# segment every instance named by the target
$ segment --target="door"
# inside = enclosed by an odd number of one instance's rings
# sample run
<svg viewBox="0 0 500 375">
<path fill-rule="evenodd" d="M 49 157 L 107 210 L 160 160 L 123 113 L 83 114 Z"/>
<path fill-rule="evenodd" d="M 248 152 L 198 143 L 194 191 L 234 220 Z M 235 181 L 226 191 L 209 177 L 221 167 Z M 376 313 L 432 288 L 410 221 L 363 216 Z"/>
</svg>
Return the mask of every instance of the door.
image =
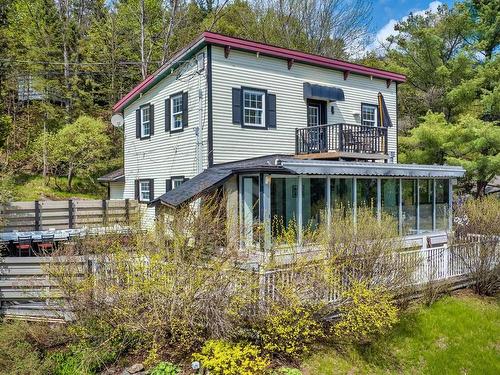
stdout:
<svg viewBox="0 0 500 375">
<path fill-rule="evenodd" d="M 308 133 L 308 137 L 307 141 L 309 152 L 327 152 L 327 127 L 319 127 L 317 126 L 327 124 L 327 112 L 326 110 L 327 106 L 325 101 L 311 100 L 310 98 L 307 102 L 308 127 L 318 127 L 309 130 Z"/>
</svg>

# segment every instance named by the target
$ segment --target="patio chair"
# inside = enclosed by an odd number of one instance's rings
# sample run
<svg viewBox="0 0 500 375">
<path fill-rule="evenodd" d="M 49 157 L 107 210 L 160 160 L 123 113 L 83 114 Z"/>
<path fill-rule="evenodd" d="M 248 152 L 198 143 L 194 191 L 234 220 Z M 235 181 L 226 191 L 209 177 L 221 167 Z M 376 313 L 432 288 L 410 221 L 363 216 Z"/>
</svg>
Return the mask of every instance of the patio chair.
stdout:
<svg viewBox="0 0 500 375">
<path fill-rule="evenodd" d="M 46 254 L 54 250 L 55 245 L 54 238 L 54 234 L 42 234 L 41 239 L 41 241 L 38 245 L 38 249 L 41 254 Z"/>
<path fill-rule="evenodd" d="M 31 234 L 26 236 L 19 236 L 18 239 L 18 243 L 16 244 L 16 248 L 18 252 L 18 257 L 25 256 L 31 256 L 32 250 L 32 238 Z"/>
</svg>

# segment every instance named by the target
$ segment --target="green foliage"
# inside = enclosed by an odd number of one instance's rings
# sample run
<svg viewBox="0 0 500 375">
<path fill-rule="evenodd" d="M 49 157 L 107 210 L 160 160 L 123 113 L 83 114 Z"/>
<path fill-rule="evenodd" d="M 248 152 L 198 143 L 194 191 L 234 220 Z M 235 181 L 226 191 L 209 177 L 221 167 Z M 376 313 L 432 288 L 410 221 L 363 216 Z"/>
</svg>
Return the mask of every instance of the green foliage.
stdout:
<svg viewBox="0 0 500 375">
<path fill-rule="evenodd" d="M 3 323 L 0 327 L 0 374 L 23 375 L 41 371 L 43 363 L 41 353 L 33 342 L 29 339 L 28 330 L 28 324 L 24 322 L 15 322 L 11 323 Z"/>
<path fill-rule="evenodd" d="M 175 375 L 180 373 L 180 368 L 174 364 L 170 362 L 161 362 L 153 368 L 149 373 L 151 375 Z"/>
<path fill-rule="evenodd" d="M 454 165 L 461 165 L 466 171 L 466 180 L 470 183 L 476 185 L 476 192 L 478 196 L 484 195 L 484 190 L 490 180 L 500 173 L 500 128 L 493 123 L 480 120 L 469 115 L 461 116 L 456 123 L 450 123 L 446 121 L 444 114 L 429 113 L 422 118 L 423 122 L 417 127 L 412 130 L 409 137 L 400 137 L 402 152 L 399 160 L 406 162 L 431 164 L 432 163 L 446 163 Z"/>
<path fill-rule="evenodd" d="M 343 297 L 347 299 L 340 307 L 340 318 L 338 322 L 334 324 L 332 331 L 335 337 L 343 341 L 348 341 L 363 344 L 368 343 L 379 336 L 388 332 L 398 320 L 398 311 L 392 296 L 386 289 L 377 287 L 369 289 L 365 283 L 361 282 L 355 283 L 345 292 Z"/>
<path fill-rule="evenodd" d="M 302 375 L 302 372 L 298 369 L 294 368 L 282 367 L 273 372 L 273 375 Z"/>
<path fill-rule="evenodd" d="M 310 351 L 312 344 L 316 342 L 323 337 L 323 332 L 321 324 L 316 320 L 312 313 L 314 309 L 307 306 L 303 306 L 297 301 L 284 305 L 274 304 L 268 314 L 265 315 L 263 321 L 259 322 L 259 327 L 256 328 L 259 333 L 263 348 L 271 354 L 279 357 L 297 359 Z"/>
<path fill-rule="evenodd" d="M 43 133 L 34 146 L 34 150 L 37 162 L 42 166 L 44 159 L 44 151 L 46 154 L 46 161 L 50 171 L 54 176 L 67 175 L 67 188 L 70 192 L 73 186 L 72 183 L 75 176 L 86 178 L 90 177 L 102 168 L 101 163 L 105 162 L 110 156 L 111 144 L 110 138 L 106 132 L 107 128 L 102 121 L 88 117 L 82 116 L 73 123 L 64 127 L 56 133 L 51 135 Z"/>
<path fill-rule="evenodd" d="M 202 367 L 209 370 L 211 374 L 218 375 L 250 375 L 263 373 L 270 363 L 268 359 L 262 356 L 258 347 L 254 345 L 239 343 L 234 344 L 223 340 L 208 340 L 204 345 L 200 352 L 193 354 L 193 359 L 201 362 Z"/>
</svg>

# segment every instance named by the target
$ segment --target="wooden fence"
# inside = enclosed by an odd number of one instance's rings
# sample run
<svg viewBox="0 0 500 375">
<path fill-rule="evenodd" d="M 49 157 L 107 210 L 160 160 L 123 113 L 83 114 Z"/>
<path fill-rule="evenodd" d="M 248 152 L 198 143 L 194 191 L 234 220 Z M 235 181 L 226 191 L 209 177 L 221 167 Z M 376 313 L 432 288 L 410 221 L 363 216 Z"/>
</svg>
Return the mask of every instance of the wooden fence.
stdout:
<svg viewBox="0 0 500 375">
<path fill-rule="evenodd" d="M 1 313 L 6 316 L 28 319 L 61 320 L 67 320 L 73 318 L 57 284 L 49 277 L 48 266 L 52 264 L 66 264 L 71 263 L 77 267 L 69 267 L 81 277 L 91 274 L 95 277 L 96 282 L 111 286 L 116 282 L 113 270 L 115 265 L 110 259 L 104 259 L 84 257 L 12 257 L 0 258 L 0 293 Z M 401 252 L 395 255 L 399 257 L 398 262 L 402 267 L 412 267 L 412 284 L 417 286 L 432 282 L 447 280 L 457 280 L 463 285 L 471 268 L 469 259 L 475 252 L 477 245 L 473 244 L 448 246 Z M 280 286 L 285 286 L 293 281 L 295 277 L 304 277 L 292 269 L 284 267 L 270 270 L 262 270 L 255 275 L 259 277 L 259 295 L 267 300 L 272 300 Z M 321 291 L 317 291 L 316 299 L 319 295 L 330 302 L 337 302 L 347 286 L 341 285 L 334 290 L 328 290 L 326 294 Z M 143 259 L 136 259 L 141 265 L 142 272 L 148 272 L 147 262 Z M 131 263 L 131 272 L 137 272 L 138 268 Z M 497 257 L 495 264 L 499 262 Z"/>
<path fill-rule="evenodd" d="M 67 308 L 67 304 L 57 283 L 49 275 L 48 266 L 52 264 L 71 264 L 77 266 L 70 268 L 81 277 L 88 275 L 88 260 L 80 255 L 71 257 L 6 257 L 0 258 L 0 313 L 6 317 L 17 318 L 22 318 L 30 320 L 63 321 L 72 319 L 71 311 Z"/>
<path fill-rule="evenodd" d="M 0 231 L 4 232 L 15 231 L 32 231 L 56 229 L 64 229 L 79 228 L 93 226 L 106 226 L 116 224 L 127 224 L 138 211 L 138 203 L 134 200 L 74 200 L 73 199 L 60 201 L 47 201 L 13 202 L 0 206 Z"/>
</svg>

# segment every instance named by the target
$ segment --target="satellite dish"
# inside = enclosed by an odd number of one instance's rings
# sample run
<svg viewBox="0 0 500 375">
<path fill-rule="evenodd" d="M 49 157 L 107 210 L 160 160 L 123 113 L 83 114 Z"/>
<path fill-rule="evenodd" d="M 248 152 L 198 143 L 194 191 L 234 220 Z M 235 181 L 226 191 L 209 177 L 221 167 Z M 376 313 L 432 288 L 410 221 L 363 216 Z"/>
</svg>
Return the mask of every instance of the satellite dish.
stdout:
<svg viewBox="0 0 500 375">
<path fill-rule="evenodd" d="M 122 115 L 117 113 L 118 114 L 114 114 L 111 118 L 111 122 L 114 127 L 122 127 L 124 123 L 124 120 Z"/>
</svg>

